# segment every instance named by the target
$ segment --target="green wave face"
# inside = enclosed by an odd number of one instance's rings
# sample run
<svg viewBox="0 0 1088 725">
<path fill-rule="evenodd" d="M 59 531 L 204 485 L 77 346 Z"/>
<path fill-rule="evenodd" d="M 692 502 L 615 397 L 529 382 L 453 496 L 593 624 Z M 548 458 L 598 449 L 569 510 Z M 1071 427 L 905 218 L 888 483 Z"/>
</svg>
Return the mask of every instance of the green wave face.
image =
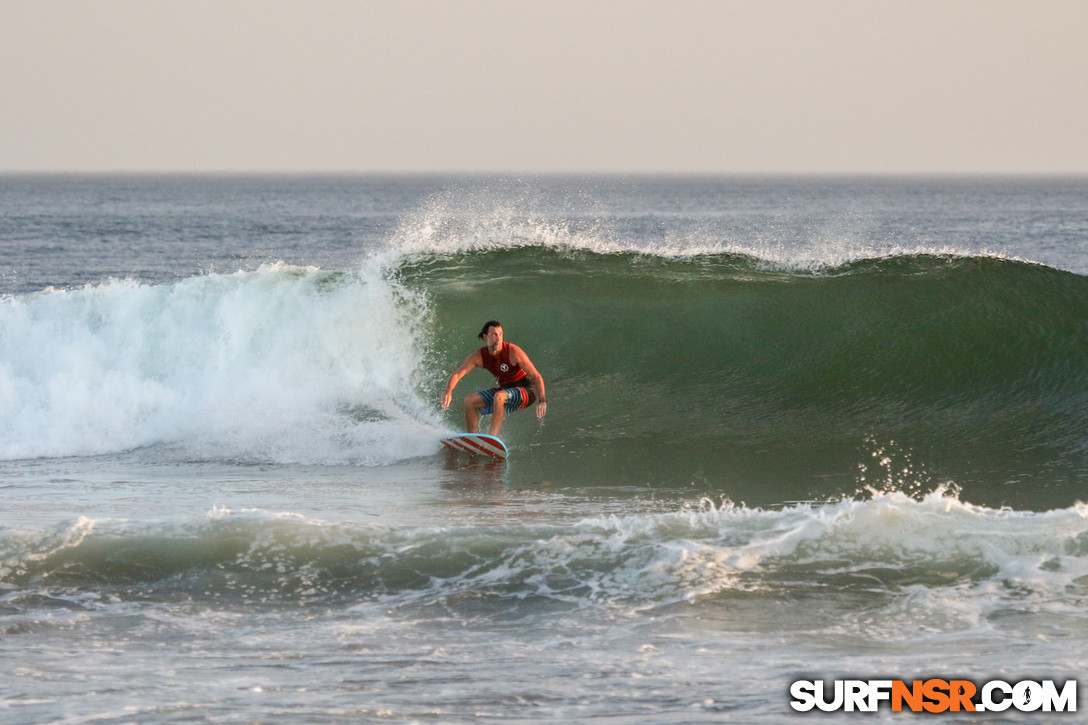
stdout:
<svg viewBox="0 0 1088 725">
<path fill-rule="evenodd" d="M 550 406 L 543 430 L 526 416 L 504 429 L 504 437 L 526 450 L 515 454 L 535 475 L 579 480 L 600 479 L 623 485 L 703 486 L 751 502 L 853 494 L 859 485 L 953 482 L 992 502 L 1068 500 L 1069 489 L 1088 469 L 1085 447 L 1085 404 L 1088 399 L 1088 279 L 1044 266 L 990 257 L 910 255 L 863 260 L 820 270 L 787 269 L 744 255 L 711 255 L 683 259 L 525 247 L 418 257 L 398 269 L 400 280 L 428 297 L 432 386 L 477 345 L 475 334 L 487 318 L 503 321 L 507 339 L 522 345 L 547 379 Z M 490 385 L 482 373 L 461 386 Z"/>
</svg>

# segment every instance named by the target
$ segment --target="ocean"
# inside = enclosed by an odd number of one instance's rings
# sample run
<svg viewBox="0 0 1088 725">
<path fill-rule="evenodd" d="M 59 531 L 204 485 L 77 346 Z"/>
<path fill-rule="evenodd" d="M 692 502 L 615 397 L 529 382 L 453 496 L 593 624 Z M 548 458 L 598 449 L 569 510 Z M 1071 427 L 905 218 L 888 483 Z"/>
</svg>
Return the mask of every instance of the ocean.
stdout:
<svg viewBox="0 0 1088 725">
<path fill-rule="evenodd" d="M 797 720 L 902 721 L 887 701 L 873 712 L 802 713 L 794 707 L 796 681 L 962 679 L 973 683 L 1078 680 L 1088 672 L 1088 178 L 929 178 L 2 175 L 0 188 L 0 723 L 465 723 L 469 722 L 774 723 Z M 547 382 L 548 415 L 518 412 L 505 420 L 508 463 L 441 450 L 439 439 L 463 427 L 460 398 L 492 383 L 480 369 L 461 380 L 449 411 L 438 404 L 448 374 L 480 344 L 475 333 L 491 318 L 529 355 Z M 940 722 L 1085 721 L 1006 700 L 1002 712 L 945 712 Z"/>
</svg>

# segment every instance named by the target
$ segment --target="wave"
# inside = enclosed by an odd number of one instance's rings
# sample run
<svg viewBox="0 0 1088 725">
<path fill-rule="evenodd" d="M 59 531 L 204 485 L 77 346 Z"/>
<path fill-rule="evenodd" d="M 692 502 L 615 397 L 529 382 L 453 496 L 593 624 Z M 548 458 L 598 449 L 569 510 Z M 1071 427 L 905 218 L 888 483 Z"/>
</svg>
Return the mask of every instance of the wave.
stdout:
<svg viewBox="0 0 1088 725">
<path fill-rule="evenodd" d="M 1037 507 L 1069 505 L 1088 470 L 1088 277 L 992 254 L 894 250 L 872 257 L 838 246 L 815 262 L 806 252 L 791 260 L 762 250 L 692 245 L 635 248 L 589 222 L 562 226 L 500 213 L 484 220 L 471 208 L 458 215 L 429 214 L 406 223 L 389 245 L 346 271 L 278 264 L 232 274 L 209 274 L 162 286 L 120 280 L 0 299 L 0 404 L 9 422 L 0 432 L 0 459 L 105 454 L 145 447 L 174 448 L 183 458 L 382 465 L 435 454 L 439 437 L 458 426 L 459 411 L 441 412 L 435 403 L 447 375 L 474 347 L 481 321 L 498 318 L 546 376 L 551 400 L 543 426 L 528 416 L 511 417 L 502 433 L 514 450 L 513 480 L 699 488 L 755 504 L 845 496 L 878 480 L 925 486 L 954 481 L 981 503 Z M 461 382 L 460 394 L 491 383 L 478 371 Z"/>
<path fill-rule="evenodd" d="M 256 606 L 287 603 L 372 609 L 377 614 L 420 612 L 435 605 L 468 617 L 482 599 L 491 611 L 517 617 L 564 609 L 639 612 L 692 604 L 713 613 L 725 599 L 856 596 L 929 626 L 942 617 L 969 617 L 972 624 L 1019 611 L 1080 612 L 1088 569 L 1088 512 L 1083 504 L 1039 514 L 974 506 L 943 489 L 915 499 L 902 493 L 878 493 L 869 500 L 765 509 L 705 502 L 669 513 L 610 516 L 560 524 L 399 528 L 319 521 L 289 514 L 214 509 L 205 517 L 168 521 L 77 520 L 48 531 L 0 531 L 0 586 L 5 590 L 4 605 L 11 615 L 57 606 L 94 609 L 137 602 L 182 602 Z"/>
<path fill-rule="evenodd" d="M 831 490 L 841 492 L 876 446 L 892 446 L 928 465 L 934 479 L 1060 486 L 1088 472 L 1084 432 L 1088 376 L 1088 279 L 1044 266 L 996 257 L 917 254 L 855 260 L 838 266 L 796 269 L 745 254 L 705 255 L 681 259 L 644 253 L 601 253 L 549 247 L 518 247 L 419 257 L 400 268 L 403 284 L 428 294 L 437 349 L 465 354 L 482 319 L 503 320 L 508 338 L 524 346 L 549 381 L 549 426 L 562 429 L 554 441 L 528 439 L 540 448 L 558 447 L 601 475 L 645 481 L 743 478 L 751 490 L 766 482 L 839 476 Z M 459 359 L 450 355 L 434 364 L 448 370 Z M 819 486 L 795 493 L 820 496 Z"/>
</svg>

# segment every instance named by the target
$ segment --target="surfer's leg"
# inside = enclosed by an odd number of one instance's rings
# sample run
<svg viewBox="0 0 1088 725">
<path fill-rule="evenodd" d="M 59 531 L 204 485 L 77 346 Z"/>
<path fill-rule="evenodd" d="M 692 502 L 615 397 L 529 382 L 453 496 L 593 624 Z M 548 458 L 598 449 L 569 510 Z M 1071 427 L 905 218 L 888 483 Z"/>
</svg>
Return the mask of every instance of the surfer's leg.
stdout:
<svg viewBox="0 0 1088 725">
<path fill-rule="evenodd" d="M 498 437 L 503 422 L 505 417 L 505 407 L 507 396 L 507 391 L 498 389 L 495 393 L 491 416 L 490 435 Z"/>
<path fill-rule="evenodd" d="M 485 407 L 486 403 L 479 393 L 474 393 L 465 397 L 464 402 L 465 425 L 467 433 L 476 433 L 479 425 L 480 410 Z"/>
</svg>

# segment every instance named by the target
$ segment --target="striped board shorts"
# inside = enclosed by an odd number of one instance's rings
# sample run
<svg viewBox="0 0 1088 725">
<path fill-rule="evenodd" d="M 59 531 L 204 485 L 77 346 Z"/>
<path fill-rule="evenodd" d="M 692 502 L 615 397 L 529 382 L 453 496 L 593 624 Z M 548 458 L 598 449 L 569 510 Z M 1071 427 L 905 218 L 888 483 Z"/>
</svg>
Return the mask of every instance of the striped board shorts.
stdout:
<svg viewBox="0 0 1088 725">
<path fill-rule="evenodd" d="M 507 413 L 517 411 L 530 405 L 535 399 L 536 395 L 524 387 L 511 387 L 505 389 L 507 397 L 504 409 Z M 478 391 L 485 404 L 478 412 L 482 415 L 488 415 L 493 413 L 494 399 L 496 392 L 504 388 L 492 388 Z"/>
</svg>

